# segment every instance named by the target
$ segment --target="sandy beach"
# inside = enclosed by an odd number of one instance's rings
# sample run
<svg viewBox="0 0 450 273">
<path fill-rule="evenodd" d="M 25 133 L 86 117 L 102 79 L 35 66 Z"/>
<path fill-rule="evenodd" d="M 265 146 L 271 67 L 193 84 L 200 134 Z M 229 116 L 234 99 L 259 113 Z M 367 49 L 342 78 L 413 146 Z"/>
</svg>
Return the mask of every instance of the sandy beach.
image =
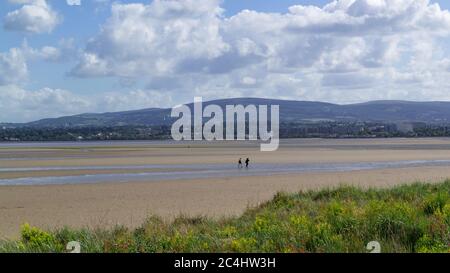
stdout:
<svg viewBox="0 0 450 273">
<path fill-rule="evenodd" d="M 349 184 L 367 187 L 383 187 L 419 181 L 438 182 L 450 177 L 450 166 L 425 166 L 421 167 L 394 168 L 371 170 L 326 172 L 312 172 L 300 174 L 284 174 L 244 177 L 228 177 L 140 182 L 54 185 L 0 186 L 0 236 L 10 238 L 18 236 L 20 225 L 26 222 L 44 228 L 50 229 L 63 226 L 82 227 L 113 226 L 117 224 L 132 227 L 138 226 L 150 215 L 155 214 L 169 219 L 181 214 L 220 217 L 240 214 L 247 208 L 268 200 L 278 191 L 290 192 Z M 97 147 L 62 147 L 25 147 L 0 147 L 0 168 L 11 168 L 12 170 L 0 172 L 0 179 L 54 176 L 72 176 L 101 173 L 115 174 L 129 172 L 155 171 L 146 169 L 76 170 L 16 171 L 13 168 L 56 166 L 110 166 L 160 164 L 169 166 L 173 164 L 234 164 L 238 157 L 251 157 L 252 164 L 277 163 L 369 162 L 411 160 L 450 160 L 450 139 L 331 140 L 289 140 L 275 153 L 261 153 L 257 145 L 237 144 L 163 145 L 140 144 Z M 166 171 L 163 167 L 157 171 Z"/>
</svg>

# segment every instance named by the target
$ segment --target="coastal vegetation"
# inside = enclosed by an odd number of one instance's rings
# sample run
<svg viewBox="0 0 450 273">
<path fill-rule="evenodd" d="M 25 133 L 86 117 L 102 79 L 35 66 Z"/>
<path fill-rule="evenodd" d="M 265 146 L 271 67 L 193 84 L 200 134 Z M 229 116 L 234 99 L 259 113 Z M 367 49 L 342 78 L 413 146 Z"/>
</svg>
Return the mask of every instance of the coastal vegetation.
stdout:
<svg viewBox="0 0 450 273">
<path fill-rule="evenodd" d="M 67 242 L 76 241 L 80 243 L 82 252 L 134 253 L 139 252 L 153 253 L 178 252 L 277 252 L 285 253 L 330 252 L 368 252 L 366 245 L 372 241 L 380 242 L 381 252 L 397 253 L 412 252 L 428 252 L 448 253 L 450 249 L 450 180 L 437 184 L 418 183 L 386 189 L 364 189 L 347 186 L 337 188 L 303 192 L 293 194 L 279 193 L 271 200 L 257 207 L 247 209 L 244 214 L 238 217 L 215 219 L 204 217 L 188 217 L 182 216 L 170 221 L 154 216 L 149 217 L 140 227 L 133 229 L 119 226 L 111 229 L 76 229 L 66 228 L 50 231 L 45 231 L 24 223 L 21 229 L 21 238 L 15 241 L 9 240 L 0 241 L 0 252 L 67 252 L 66 248 Z"/>
<path fill-rule="evenodd" d="M 416 123 L 409 125 L 405 129 L 398 125 L 389 123 L 377 122 L 324 121 L 319 122 L 282 122 L 280 125 L 280 138 L 375 138 L 406 137 L 410 138 L 417 137 L 446 137 L 450 136 L 450 125 L 442 124 L 435 125 L 422 123 Z M 0 142 L 35 141 L 93 141 L 116 140 L 155 140 L 172 139 L 171 132 L 171 126 L 167 125 L 139 126 L 116 126 L 106 127 L 98 126 L 76 127 L 30 127 L 0 126 Z"/>
</svg>

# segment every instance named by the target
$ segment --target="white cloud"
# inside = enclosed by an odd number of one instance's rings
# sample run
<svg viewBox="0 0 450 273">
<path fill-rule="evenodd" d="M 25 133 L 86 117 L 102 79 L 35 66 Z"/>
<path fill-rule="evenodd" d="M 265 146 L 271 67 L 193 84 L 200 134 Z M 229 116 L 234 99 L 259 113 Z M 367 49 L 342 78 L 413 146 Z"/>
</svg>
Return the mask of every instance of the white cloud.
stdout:
<svg viewBox="0 0 450 273">
<path fill-rule="evenodd" d="M 99 112 L 129 110 L 130 107 L 135 109 L 155 107 L 162 104 L 169 106 L 171 102 L 170 97 L 166 94 L 150 90 L 134 90 L 126 93 L 122 92 L 109 92 L 92 96 L 81 96 L 67 90 L 47 88 L 43 88 L 38 90 L 28 90 L 13 84 L 0 86 L 0 118 L 0 122 L 4 121 L 11 122 L 28 122 L 44 118 L 48 118 L 78 114 L 86 112 Z"/>
<path fill-rule="evenodd" d="M 0 53 L 0 86 L 2 85 L 24 81 L 27 77 L 28 73 L 27 63 L 26 62 L 26 58 L 21 50 L 17 48 L 11 48 L 8 52 Z"/>
<path fill-rule="evenodd" d="M 79 76 L 117 75 L 126 77 L 141 74 L 147 75 L 173 72 L 180 64 L 184 60 L 195 58 L 207 61 L 219 57 L 228 50 L 228 45 L 224 43 L 219 33 L 220 16 L 222 11 L 218 5 L 218 1 L 204 0 L 164 1 L 157 0 L 148 5 L 140 4 L 112 4 L 112 16 L 104 26 L 98 36 L 89 43 L 80 63 L 72 73 Z"/>
<path fill-rule="evenodd" d="M 81 4 L 81 0 L 66 0 L 67 4 L 71 6 L 80 6 Z"/>
<path fill-rule="evenodd" d="M 0 86 L 4 85 L 21 83 L 22 84 L 26 82 L 28 78 L 28 63 L 35 61 L 58 62 L 62 62 L 70 58 L 74 51 L 72 39 L 63 39 L 59 42 L 58 47 L 48 46 L 44 46 L 40 48 L 34 48 L 29 46 L 27 40 L 24 40 L 21 47 L 12 48 L 5 52 L 0 52 Z"/>
<path fill-rule="evenodd" d="M 146 90 L 139 89 L 126 92 L 109 92 L 96 97 L 95 102 L 97 105 L 97 109 L 102 109 L 99 111 L 122 111 L 132 109 L 140 109 L 156 107 L 172 107 L 172 100 L 170 94 L 156 91 L 154 90 Z"/>
<path fill-rule="evenodd" d="M 39 49 L 36 49 L 29 46 L 26 40 L 25 40 L 22 45 L 23 46 L 19 49 L 23 54 L 27 60 L 41 60 L 55 62 L 61 59 L 62 58 L 62 54 L 61 49 L 51 46 L 45 46 Z"/>
<path fill-rule="evenodd" d="M 3 111 L 0 111 L 0 120 L 13 121 L 17 122 L 34 120 L 41 117 L 53 117 L 66 114 L 73 114 L 89 107 L 90 101 L 85 99 L 80 98 L 65 90 L 45 88 L 35 91 L 27 91 L 15 85 L 9 85 L 5 86 L 0 86 L 0 107 Z"/>
<path fill-rule="evenodd" d="M 4 17 L 4 29 L 11 31 L 20 31 L 34 33 L 50 33 L 61 20 L 61 19 L 57 12 L 53 10 L 46 0 L 9 0 L 10 2 L 24 5 L 20 8 L 10 12 Z"/>
</svg>

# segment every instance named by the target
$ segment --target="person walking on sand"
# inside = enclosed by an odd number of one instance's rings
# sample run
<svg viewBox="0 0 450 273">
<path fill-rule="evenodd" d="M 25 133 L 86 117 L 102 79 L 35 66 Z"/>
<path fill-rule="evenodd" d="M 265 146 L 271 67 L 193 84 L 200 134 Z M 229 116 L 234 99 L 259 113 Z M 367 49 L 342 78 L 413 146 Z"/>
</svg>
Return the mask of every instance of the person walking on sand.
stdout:
<svg viewBox="0 0 450 273">
<path fill-rule="evenodd" d="M 249 166 L 250 159 L 248 157 L 245 162 L 246 166 L 247 169 Z"/>
<path fill-rule="evenodd" d="M 238 167 L 240 170 L 243 166 L 242 162 L 242 158 L 239 158 L 238 165 Z"/>
</svg>

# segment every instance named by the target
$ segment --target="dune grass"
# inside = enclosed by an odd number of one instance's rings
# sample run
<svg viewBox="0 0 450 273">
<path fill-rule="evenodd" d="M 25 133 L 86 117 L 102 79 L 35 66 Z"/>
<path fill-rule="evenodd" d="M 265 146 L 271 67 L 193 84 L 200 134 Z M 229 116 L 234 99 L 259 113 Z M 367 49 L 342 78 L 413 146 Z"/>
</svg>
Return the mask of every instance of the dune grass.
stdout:
<svg viewBox="0 0 450 273">
<path fill-rule="evenodd" d="M 381 252 L 435 252 L 448 253 L 450 249 L 450 180 L 437 184 L 423 184 L 419 183 L 387 189 L 371 189 L 365 190 L 354 187 L 343 186 L 338 188 L 304 192 L 293 194 L 279 193 L 271 200 L 255 208 L 248 209 L 242 216 L 217 220 L 204 217 L 180 217 L 170 222 L 154 216 L 149 218 L 139 228 L 131 230 L 124 227 L 101 230 L 80 229 L 76 230 L 65 228 L 53 231 L 44 231 L 25 224 L 22 228 L 22 238 L 18 241 L 0 241 L 0 252 L 65 252 L 65 246 L 70 241 L 77 241 L 81 243 L 82 252 L 145 252 L 149 253 L 180 252 L 347 252 L 367 252 L 366 246 L 369 241 L 378 241 L 381 245 Z"/>
</svg>

